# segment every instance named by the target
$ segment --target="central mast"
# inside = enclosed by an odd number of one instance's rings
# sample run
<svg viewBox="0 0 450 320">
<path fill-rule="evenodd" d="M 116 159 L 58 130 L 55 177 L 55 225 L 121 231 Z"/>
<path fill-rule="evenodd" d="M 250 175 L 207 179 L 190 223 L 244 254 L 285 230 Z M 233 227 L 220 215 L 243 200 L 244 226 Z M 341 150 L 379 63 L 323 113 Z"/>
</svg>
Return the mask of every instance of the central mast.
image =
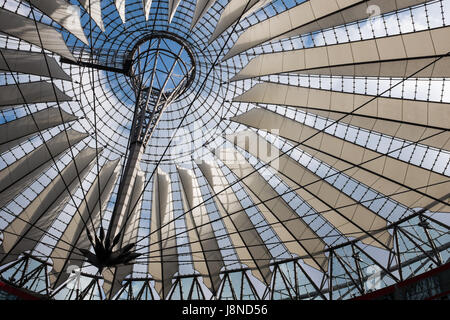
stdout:
<svg viewBox="0 0 450 320">
<path fill-rule="evenodd" d="M 83 253 L 91 263 L 100 269 L 125 263 L 136 256 L 131 250 L 134 246 L 129 244 L 123 248 L 119 248 L 122 244 L 123 232 L 130 216 L 139 199 L 135 203 L 131 202 L 136 179 L 140 171 L 140 161 L 148 142 L 152 135 L 165 109 L 182 95 L 193 81 L 195 74 L 195 66 L 193 54 L 184 40 L 173 34 L 165 32 L 158 32 L 149 35 L 138 42 L 128 56 L 128 62 L 122 71 L 129 76 L 129 81 L 135 93 L 135 104 L 128 145 L 126 151 L 123 171 L 119 184 L 117 198 L 105 237 L 101 228 L 100 239 L 96 238 L 94 249 L 95 255 L 87 251 Z"/>
<path fill-rule="evenodd" d="M 112 243 L 113 239 L 119 234 L 135 204 L 130 202 L 134 184 L 139 168 L 140 160 L 145 148 L 155 129 L 165 109 L 182 94 L 183 94 L 192 82 L 195 74 L 195 66 L 193 56 L 189 48 L 182 39 L 172 34 L 164 33 L 155 33 L 138 42 L 131 54 L 131 62 L 130 79 L 135 92 L 136 101 L 127 154 L 126 164 L 120 181 L 117 199 L 107 233 L 107 238 Z"/>
</svg>

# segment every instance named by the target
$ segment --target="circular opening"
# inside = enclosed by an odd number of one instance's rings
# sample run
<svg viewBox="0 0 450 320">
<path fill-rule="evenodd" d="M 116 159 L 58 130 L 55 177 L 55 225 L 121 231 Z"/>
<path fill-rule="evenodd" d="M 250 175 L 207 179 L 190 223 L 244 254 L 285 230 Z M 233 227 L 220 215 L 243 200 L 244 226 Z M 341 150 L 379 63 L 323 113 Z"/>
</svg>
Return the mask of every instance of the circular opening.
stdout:
<svg viewBox="0 0 450 320">
<path fill-rule="evenodd" d="M 183 94 L 193 81 L 195 76 L 195 63 L 193 55 L 189 47 L 185 41 L 174 34 L 168 33 L 154 33 L 139 41 L 134 48 L 131 55 L 131 75 L 133 79 L 133 86 L 135 90 L 149 91 L 151 95 L 158 96 L 163 92 L 163 96 L 172 100 Z"/>
</svg>

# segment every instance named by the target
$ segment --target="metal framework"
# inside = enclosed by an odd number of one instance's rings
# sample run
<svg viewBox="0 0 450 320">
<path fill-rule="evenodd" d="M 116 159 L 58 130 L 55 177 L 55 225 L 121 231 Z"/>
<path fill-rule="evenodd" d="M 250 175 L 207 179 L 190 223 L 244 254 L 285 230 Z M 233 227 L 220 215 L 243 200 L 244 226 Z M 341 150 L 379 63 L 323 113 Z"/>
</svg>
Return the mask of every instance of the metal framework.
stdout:
<svg viewBox="0 0 450 320">
<path fill-rule="evenodd" d="M 347 300 L 401 282 L 449 263 L 450 155 L 450 43 L 450 0 L 368 0 L 330 1 L 326 8 L 321 0 L 241 0 L 217 1 L 181 0 L 75 1 L 0 0 L 0 280 L 51 298 L 72 300 L 247 299 Z"/>
<path fill-rule="evenodd" d="M 194 79 L 195 73 L 195 64 L 192 53 L 185 42 L 176 35 L 158 32 L 147 36 L 137 42 L 134 49 L 129 54 L 128 63 L 124 63 L 124 68 L 129 67 L 129 71 L 125 72 L 130 75 L 130 81 L 135 91 L 136 104 L 131 125 L 126 164 L 119 186 L 118 193 L 119 197 L 114 208 L 106 237 L 112 242 L 120 230 L 119 220 L 126 224 L 128 219 L 129 212 L 125 209 L 135 205 L 129 201 L 141 157 L 165 109 L 185 92 Z"/>
</svg>

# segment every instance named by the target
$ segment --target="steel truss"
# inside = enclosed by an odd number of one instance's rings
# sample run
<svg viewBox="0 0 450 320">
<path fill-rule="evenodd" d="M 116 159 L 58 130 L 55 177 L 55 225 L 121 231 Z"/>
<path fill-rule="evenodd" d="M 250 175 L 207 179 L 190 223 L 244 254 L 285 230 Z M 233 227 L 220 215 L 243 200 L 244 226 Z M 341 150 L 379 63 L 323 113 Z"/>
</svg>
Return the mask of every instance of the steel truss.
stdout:
<svg viewBox="0 0 450 320">
<path fill-rule="evenodd" d="M 449 227 L 437 220 L 424 214 L 417 214 L 402 220 L 401 223 L 393 223 L 388 228 L 392 233 L 395 245 L 384 263 L 371 254 L 356 240 L 328 249 L 330 266 L 328 273 L 319 273 L 320 277 L 313 276 L 302 261 L 303 257 L 271 262 L 273 276 L 269 287 L 263 285 L 251 275 L 251 269 L 244 268 L 221 272 L 221 283 L 217 294 L 214 298 L 209 291 L 202 283 L 202 276 L 197 274 L 175 276 L 168 296 L 168 300 L 193 300 L 197 299 L 240 300 L 280 299 L 297 300 L 334 300 L 349 299 L 408 279 L 443 264 L 442 258 L 438 259 L 434 253 L 444 252 L 450 247 L 450 243 L 439 244 L 426 236 L 426 232 L 420 232 L 424 227 L 430 232 L 448 233 Z M 64 284 L 54 290 L 50 288 L 47 271 L 52 267 L 50 263 L 25 253 L 21 258 L 0 269 L 0 279 L 16 286 L 37 292 L 53 298 L 73 300 L 94 299 L 105 299 L 105 295 L 101 289 L 102 277 L 79 271 L 79 279 L 73 276 Z M 131 277 L 125 279 L 119 292 L 113 299 L 118 300 L 152 300 L 159 299 L 153 287 L 153 279 L 149 277 Z M 367 269 L 379 269 L 379 283 L 370 287 L 373 273 L 367 273 Z M 83 284 L 77 283 L 82 278 Z"/>
</svg>

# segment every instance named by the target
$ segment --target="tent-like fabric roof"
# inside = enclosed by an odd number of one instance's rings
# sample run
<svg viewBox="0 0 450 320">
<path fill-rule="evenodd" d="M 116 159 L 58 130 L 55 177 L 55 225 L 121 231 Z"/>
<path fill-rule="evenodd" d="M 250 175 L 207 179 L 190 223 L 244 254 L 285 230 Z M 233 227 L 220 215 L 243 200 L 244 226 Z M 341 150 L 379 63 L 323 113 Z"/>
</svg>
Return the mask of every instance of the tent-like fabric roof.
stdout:
<svg viewBox="0 0 450 320">
<path fill-rule="evenodd" d="M 62 299 L 348 299 L 396 283 L 442 265 L 449 260 L 450 160 L 450 0 L 263 0 L 208 1 L 204 0 L 47 0 L 5 0 L 0 8 L 0 278 L 31 291 Z M 379 270 L 380 281 L 374 288 L 369 279 L 372 268 Z"/>
</svg>

